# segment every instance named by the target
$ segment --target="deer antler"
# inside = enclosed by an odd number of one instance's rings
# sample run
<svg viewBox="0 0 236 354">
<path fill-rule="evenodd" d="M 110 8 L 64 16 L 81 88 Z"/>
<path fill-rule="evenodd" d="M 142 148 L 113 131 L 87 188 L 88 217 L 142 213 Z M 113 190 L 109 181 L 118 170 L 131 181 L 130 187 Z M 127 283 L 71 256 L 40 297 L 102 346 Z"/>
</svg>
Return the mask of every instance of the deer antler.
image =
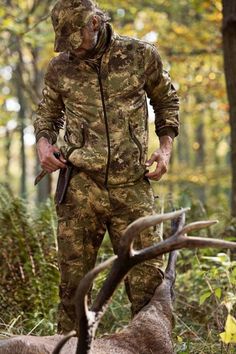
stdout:
<svg viewBox="0 0 236 354">
<path fill-rule="evenodd" d="M 114 256 L 102 263 L 86 274 L 86 276 L 81 280 L 76 292 L 76 299 L 78 300 L 76 304 L 76 315 L 78 323 L 79 333 L 79 340 L 80 344 L 77 348 L 76 354 L 81 354 L 86 353 L 89 351 L 91 344 L 91 339 L 89 339 L 94 337 L 97 326 L 105 310 L 106 303 L 100 310 L 96 312 L 88 309 L 87 294 L 90 289 L 92 284 L 94 280 L 97 275 L 108 267 L 117 259 L 117 256 Z M 80 340 L 81 337 L 84 340 Z"/>
<path fill-rule="evenodd" d="M 87 343 L 87 335 L 91 333 L 89 333 L 89 329 L 91 326 L 94 332 L 96 329 L 95 324 L 99 322 L 98 314 L 96 314 L 91 311 L 89 311 L 88 306 L 87 294 L 89 291 L 93 282 L 97 275 L 111 265 L 113 261 L 118 257 L 116 255 L 112 257 L 100 264 L 96 267 L 86 274 L 80 282 L 76 292 L 76 300 L 77 298 L 76 307 L 76 315 L 77 321 L 79 325 L 80 331 L 80 335 L 86 340 L 83 342 Z M 72 331 L 66 335 L 57 345 L 52 353 L 53 354 L 59 354 L 61 350 L 68 340 L 74 336 L 76 336 L 76 331 Z M 86 350 L 85 353 L 87 353 L 87 346 L 86 344 L 86 349 L 79 349 L 82 354 L 82 350 Z M 83 324 L 81 327 L 81 322 Z"/>
<path fill-rule="evenodd" d="M 150 259 L 169 252 L 173 250 L 184 248 L 203 248 L 207 247 L 216 248 L 223 248 L 236 249 L 236 243 L 212 238 L 212 239 L 200 237 L 191 237 L 187 236 L 186 232 L 189 231 L 199 230 L 213 225 L 219 222 L 216 219 L 215 221 L 204 221 L 192 223 L 186 226 L 175 234 L 169 238 L 163 241 L 158 244 L 139 251 L 135 251 L 133 258 L 133 262 L 136 264 Z"/>
<path fill-rule="evenodd" d="M 77 315 L 77 319 L 79 320 L 87 311 L 88 313 L 87 298 L 87 294 L 90 289 L 93 282 L 97 275 L 111 265 L 117 258 L 117 256 L 116 255 L 111 257 L 107 260 L 100 264 L 96 267 L 87 273 L 82 280 L 81 280 L 76 292 L 76 298 L 83 299 L 85 299 L 86 306 L 85 307 L 82 300 L 78 301 L 76 305 Z"/>
<path fill-rule="evenodd" d="M 149 227 L 154 226 L 168 220 L 172 220 L 177 218 L 184 214 L 185 214 L 185 212 L 190 210 L 190 208 L 185 208 L 178 211 L 170 212 L 172 213 L 161 214 L 157 214 L 149 216 L 142 217 L 130 224 L 125 231 L 124 235 L 121 239 L 119 249 L 118 256 L 121 258 L 126 258 L 130 256 L 134 251 L 132 247 L 133 245 L 134 238 L 144 230 Z"/>
<path fill-rule="evenodd" d="M 135 237 L 138 233 L 149 227 L 161 222 L 179 217 L 189 210 L 189 208 L 188 208 L 166 214 L 160 215 L 154 215 L 138 219 L 138 220 L 129 225 L 124 234 L 121 241 L 117 259 L 114 262 L 110 272 L 104 284 L 96 298 L 92 307 L 92 311 L 99 312 L 104 304 L 106 304 L 113 293 L 118 284 L 133 266 L 140 263 L 151 259 L 163 254 L 182 248 L 208 247 L 223 248 L 236 249 L 236 243 L 215 239 L 206 239 L 199 237 L 188 237 L 186 234 L 187 231 L 199 230 L 210 226 L 217 223 L 219 221 L 201 221 L 183 226 L 183 221 L 176 232 L 169 238 L 145 249 L 137 251 L 132 248 L 132 244 Z"/>
<path fill-rule="evenodd" d="M 76 306 L 77 308 L 76 312 L 79 319 L 79 340 L 76 354 L 87 354 L 90 348 L 93 335 L 100 320 L 104 312 L 106 305 L 120 282 L 123 278 L 133 266 L 132 261 L 131 263 L 133 250 L 132 245 L 134 238 L 143 230 L 151 226 L 153 226 L 164 221 L 177 218 L 184 214 L 189 208 L 188 208 L 170 213 L 141 218 L 129 225 L 122 238 L 124 242 L 120 244 L 118 256 L 114 261 L 112 268 L 104 284 L 96 298 L 89 312 L 86 310 L 87 306 L 87 300 L 84 301 L 79 289 L 77 293 L 78 297 L 76 297 L 78 301 Z M 89 290 L 92 281 L 96 276 L 99 272 L 99 268 L 94 268 L 89 274 L 89 278 L 91 281 L 85 281 L 84 291 Z M 99 265 L 104 269 L 107 265 Z"/>
<path fill-rule="evenodd" d="M 96 312 L 99 312 L 104 304 L 108 302 L 113 293 L 120 282 L 132 267 L 136 264 L 143 261 L 141 260 L 136 262 L 136 255 L 137 251 L 134 251 L 132 245 L 135 238 L 140 232 L 149 227 L 162 223 L 163 221 L 172 220 L 177 218 L 184 214 L 190 208 L 186 208 L 180 210 L 169 213 L 158 215 L 157 214 L 140 218 L 129 225 L 125 231 L 122 237 L 120 242 L 120 246 L 118 252 L 118 258 L 114 262 L 110 272 L 99 293 L 97 296 L 91 309 Z M 155 255 L 149 258 L 150 259 L 155 257 Z M 161 241 L 158 245 L 163 243 Z"/>
<path fill-rule="evenodd" d="M 52 353 L 53 354 L 59 354 L 61 350 L 68 341 L 70 339 L 75 336 L 76 336 L 76 330 L 75 332 L 74 330 L 70 332 L 60 340 L 54 349 Z"/>
</svg>

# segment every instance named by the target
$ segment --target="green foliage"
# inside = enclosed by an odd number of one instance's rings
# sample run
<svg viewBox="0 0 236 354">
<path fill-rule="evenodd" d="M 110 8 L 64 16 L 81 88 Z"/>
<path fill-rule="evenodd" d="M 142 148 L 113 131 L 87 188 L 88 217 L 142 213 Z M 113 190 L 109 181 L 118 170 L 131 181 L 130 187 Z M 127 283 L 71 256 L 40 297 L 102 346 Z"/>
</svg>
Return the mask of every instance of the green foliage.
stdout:
<svg viewBox="0 0 236 354">
<path fill-rule="evenodd" d="M 58 302 L 57 290 L 59 281 L 56 263 L 55 218 L 55 212 L 50 201 L 37 210 L 30 210 L 23 200 L 13 196 L 10 190 L 2 185 L 0 185 L 0 241 L 1 245 L 0 256 L 0 271 L 1 275 L 0 284 L 0 328 L 1 332 L 26 333 L 31 332 L 35 332 L 36 328 L 39 335 L 42 332 L 53 333 L 55 330 L 55 318 L 56 306 Z"/>
<path fill-rule="evenodd" d="M 181 251 L 177 267 L 176 296 L 176 348 L 177 352 L 182 354 L 189 353 L 209 354 L 214 353 L 234 353 L 234 329 L 233 325 L 236 299 L 235 276 L 235 267 L 234 254 L 226 253 L 221 252 L 217 254 L 215 250 L 207 249 L 194 251 L 186 250 Z M 223 224 L 220 228 L 213 230 L 214 237 L 221 238 L 224 233 Z"/>
<path fill-rule="evenodd" d="M 178 263 L 176 290 L 177 295 L 176 308 L 176 344 L 177 353 L 205 353 L 234 353 L 234 347 L 226 344 L 234 343 L 234 319 L 233 315 L 226 314 L 230 312 L 235 312 L 235 263 L 228 254 L 223 253 L 219 253 L 215 256 L 204 256 L 202 251 L 196 251 L 193 257 L 193 252 L 184 250 Z M 214 254 L 213 250 L 205 250 L 204 253 Z M 225 332 L 223 333 L 225 327 Z"/>
</svg>

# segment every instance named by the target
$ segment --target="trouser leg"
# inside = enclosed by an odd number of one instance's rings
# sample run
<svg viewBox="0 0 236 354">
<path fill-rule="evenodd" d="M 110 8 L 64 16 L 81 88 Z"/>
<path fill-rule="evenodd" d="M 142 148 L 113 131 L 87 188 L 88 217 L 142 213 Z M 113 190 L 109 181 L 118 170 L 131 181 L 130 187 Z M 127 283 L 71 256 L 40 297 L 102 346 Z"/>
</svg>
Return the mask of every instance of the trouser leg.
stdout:
<svg viewBox="0 0 236 354">
<path fill-rule="evenodd" d="M 96 184 L 83 174 L 78 174 L 72 178 L 67 193 L 64 203 L 57 207 L 58 219 L 58 259 L 61 281 L 59 290 L 60 300 L 58 315 L 58 333 L 66 333 L 76 328 L 75 305 L 75 293 L 79 282 L 86 273 L 94 267 L 96 261 L 97 253 L 102 241 L 105 231 L 105 224 L 103 221 L 104 214 L 102 209 L 107 202 L 105 193 L 98 188 Z"/>
<path fill-rule="evenodd" d="M 120 240 L 125 229 L 129 224 L 140 217 L 155 214 L 155 209 L 154 198 L 152 190 L 148 181 L 142 180 L 132 186 L 120 188 L 115 188 L 109 191 L 112 213 L 112 217 L 108 229 L 115 252 L 117 252 Z M 148 261 L 134 267 L 129 273 L 125 280 L 126 287 L 128 296 L 131 302 L 131 309 L 133 315 L 139 311 L 152 297 L 156 288 L 163 281 L 163 274 L 160 268 L 163 264 L 162 257 L 158 257 L 158 258 Z M 135 237 L 134 247 L 137 249 L 142 249 L 160 241 L 159 230 L 157 227 L 151 227 Z"/>
</svg>

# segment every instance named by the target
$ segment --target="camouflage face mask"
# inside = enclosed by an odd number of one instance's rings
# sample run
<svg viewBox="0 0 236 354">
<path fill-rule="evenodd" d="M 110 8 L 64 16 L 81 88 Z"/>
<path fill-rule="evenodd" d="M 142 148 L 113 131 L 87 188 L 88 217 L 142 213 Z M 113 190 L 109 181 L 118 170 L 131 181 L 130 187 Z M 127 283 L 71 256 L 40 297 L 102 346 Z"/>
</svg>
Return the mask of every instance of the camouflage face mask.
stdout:
<svg viewBox="0 0 236 354">
<path fill-rule="evenodd" d="M 80 0 L 71 1 L 73 0 L 64 1 L 62 0 L 57 2 L 53 9 L 51 13 L 52 23 L 54 28 L 55 34 L 55 39 L 54 48 L 55 52 L 72 51 L 78 49 L 81 45 L 83 40 L 82 35 L 82 29 L 88 22 L 91 16 L 95 14 L 95 5 L 92 1 L 88 0 Z"/>
</svg>

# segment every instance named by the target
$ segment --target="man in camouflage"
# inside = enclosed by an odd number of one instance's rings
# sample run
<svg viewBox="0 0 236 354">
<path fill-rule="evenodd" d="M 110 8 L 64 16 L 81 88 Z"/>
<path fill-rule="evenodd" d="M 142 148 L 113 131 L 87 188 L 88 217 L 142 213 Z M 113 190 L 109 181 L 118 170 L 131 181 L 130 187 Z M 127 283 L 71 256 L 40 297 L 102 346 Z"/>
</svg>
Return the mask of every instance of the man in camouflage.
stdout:
<svg viewBox="0 0 236 354">
<path fill-rule="evenodd" d="M 115 254 L 122 234 L 129 223 L 140 217 L 155 213 L 154 199 L 149 179 L 159 180 L 167 169 L 174 137 L 178 134 L 178 99 L 168 73 L 163 70 L 161 59 L 155 47 L 148 43 L 132 38 L 120 36 L 114 33 L 106 15 L 90 0 L 59 0 L 52 10 L 52 18 L 55 34 L 55 51 L 61 53 L 50 61 L 45 78 L 45 87 L 43 91 L 43 99 L 39 105 L 34 124 L 36 135 L 38 153 L 42 168 L 49 173 L 59 169 L 64 172 L 68 162 L 74 166 L 73 172 L 63 203 L 57 204 L 58 226 L 59 267 L 61 275 L 60 292 L 61 303 L 59 307 L 58 330 L 61 334 L 75 328 L 74 294 L 81 277 L 94 266 L 99 248 L 106 230 L 108 230 Z M 132 305 L 133 314 L 137 313 L 151 298 L 157 285 L 162 281 L 161 260 L 154 260 L 138 266 L 131 272 L 126 280 L 127 292 Z M 146 96 L 148 96 L 155 112 L 156 132 L 160 141 L 160 146 L 147 162 L 148 124 Z M 158 231 L 153 228 L 141 234 L 136 242 L 136 247 L 146 247 L 158 241 Z M 55 145 L 62 121 L 65 122 L 65 144 L 61 148 L 61 157 L 56 160 L 54 153 L 60 151 Z M 155 171 L 151 173 L 147 171 L 147 167 L 155 164 Z"/>
</svg>

